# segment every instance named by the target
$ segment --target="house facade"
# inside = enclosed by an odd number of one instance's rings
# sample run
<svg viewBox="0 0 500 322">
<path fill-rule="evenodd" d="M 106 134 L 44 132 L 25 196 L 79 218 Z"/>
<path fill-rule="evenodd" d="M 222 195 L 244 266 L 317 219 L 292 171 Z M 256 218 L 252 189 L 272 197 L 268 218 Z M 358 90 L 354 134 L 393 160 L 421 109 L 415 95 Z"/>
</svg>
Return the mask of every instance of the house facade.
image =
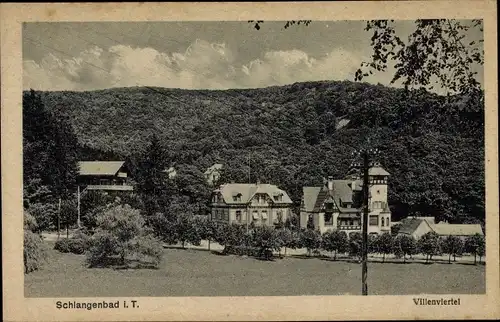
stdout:
<svg viewBox="0 0 500 322">
<path fill-rule="evenodd" d="M 204 176 L 206 180 L 209 185 L 214 185 L 220 179 L 221 173 L 223 166 L 222 164 L 215 164 L 211 166 L 204 172 Z"/>
<path fill-rule="evenodd" d="M 349 234 L 353 232 L 361 232 L 362 226 L 362 181 L 358 175 L 354 175 L 344 180 L 335 180 L 331 177 L 327 179 L 322 187 L 303 187 L 303 196 L 301 204 L 300 217 L 300 226 L 306 229 L 309 225 L 323 233 L 329 230 L 341 230 Z M 369 218 L 368 233 L 375 234 L 379 234 L 385 232 L 390 232 L 391 220 L 391 216 L 387 201 L 387 184 L 389 173 L 378 165 L 369 168 Z"/>
<path fill-rule="evenodd" d="M 257 183 L 253 184 L 230 183 L 222 185 L 212 192 L 210 219 L 217 222 L 234 223 L 248 225 L 252 223 L 257 226 L 263 225 L 272 226 L 276 223 L 285 221 L 291 214 L 292 201 L 286 192 L 274 185 Z"/>
<path fill-rule="evenodd" d="M 124 161 L 78 161 L 79 173 L 77 179 L 78 186 L 88 190 L 115 191 L 132 191 L 133 187 L 130 181 L 130 172 Z"/>
</svg>

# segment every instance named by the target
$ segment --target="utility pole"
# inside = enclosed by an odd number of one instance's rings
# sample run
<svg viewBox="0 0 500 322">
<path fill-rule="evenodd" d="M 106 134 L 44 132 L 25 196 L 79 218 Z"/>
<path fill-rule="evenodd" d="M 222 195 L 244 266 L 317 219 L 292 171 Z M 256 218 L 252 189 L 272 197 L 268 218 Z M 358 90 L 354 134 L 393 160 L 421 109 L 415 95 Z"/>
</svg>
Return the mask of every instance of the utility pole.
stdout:
<svg viewBox="0 0 500 322">
<path fill-rule="evenodd" d="M 362 151 L 363 161 L 363 207 L 362 230 L 362 236 L 363 240 L 362 247 L 362 295 L 368 295 L 367 275 L 368 245 L 368 218 L 369 204 L 368 206 L 369 198 L 369 156 L 368 151 Z"/>
</svg>

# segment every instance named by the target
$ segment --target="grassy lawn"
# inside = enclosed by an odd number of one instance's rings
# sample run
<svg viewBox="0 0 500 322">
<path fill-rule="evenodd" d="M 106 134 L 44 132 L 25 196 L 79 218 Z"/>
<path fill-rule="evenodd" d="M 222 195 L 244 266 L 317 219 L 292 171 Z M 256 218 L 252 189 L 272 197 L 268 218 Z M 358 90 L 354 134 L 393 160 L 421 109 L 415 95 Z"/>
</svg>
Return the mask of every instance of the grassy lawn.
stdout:
<svg viewBox="0 0 500 322">
<path fill-rule="evenodd" d="M 301 259 L 297 258 L 278 259 L 270 262 L 244 257 L 218 255 L 202 250 L 165 249 L 163 262 L 159 269 L 138 269 L 118 270 L 107 268 L 85 268 L 83 255 L 63 254 L 50 249 L 50 260 L 41 270 L 25 275 L 25 297 L 72 297 L 157 296 L 161 297 L 172 296 L 281 296 L 304 295 L 359 295 L 361 288 L 361 264 L 342 261 L 335 262 L 318 258 Z M 485 267 L 461 264 L 429 264 L 368 263 L 368 280 L 369 294 L 376 295 L 427 294 L 480 294 L 485 292 Z"/>
</svg>

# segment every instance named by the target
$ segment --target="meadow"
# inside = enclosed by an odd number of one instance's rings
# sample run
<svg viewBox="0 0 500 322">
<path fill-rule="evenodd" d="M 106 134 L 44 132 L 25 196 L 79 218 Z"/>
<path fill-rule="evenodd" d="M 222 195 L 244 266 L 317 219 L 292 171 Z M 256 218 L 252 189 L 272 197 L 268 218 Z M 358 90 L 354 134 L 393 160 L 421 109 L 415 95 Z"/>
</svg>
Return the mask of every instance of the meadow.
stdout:
<svg viewBox="0 0 500 322">
<path fill-rule="evenodd" d="M 62 254 L 50 248 L 48 261 L 41 270 L 25 275 L 25 297 L 112 297 L 135 296 L 165 297 L 172 296 L 286 296 L 309 295 L 361 295 L 361 264 L 345 260 L 333 261 L 327 258 L 292 256 L 272 261 L 264 261 L 249 257 L 219 255 L 217 251 L 209 251 L 205 249 L 182 249 L 168 248 L 164 250 L 163 260 L 158 269 L 132 269 L 86 268 L 84 255 Z M 368 263 L 368 289 L 370 295 L 449 294 L 485 294 L 485 266 L 461 262 L 449 264 L 442 262 L 429 264 L 388 262 L 384 263 L 378 261 Z M 51 248 L 54 243 L 46 242 Z"/>
</svg>

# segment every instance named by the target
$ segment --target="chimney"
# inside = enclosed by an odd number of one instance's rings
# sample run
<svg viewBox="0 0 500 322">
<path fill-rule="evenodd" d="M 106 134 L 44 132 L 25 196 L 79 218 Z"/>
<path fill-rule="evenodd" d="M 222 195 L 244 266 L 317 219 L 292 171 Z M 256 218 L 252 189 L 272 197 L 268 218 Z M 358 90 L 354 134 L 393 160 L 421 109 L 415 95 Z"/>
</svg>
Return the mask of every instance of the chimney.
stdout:
<svg viewBox="0 0 500 322">
<path fill-rule="evenodd" d="M 327 182 L 327 187 L 329 191 L 333 191 L 333 177 L 331 176 L 329 176 Z"/>
</svg>

